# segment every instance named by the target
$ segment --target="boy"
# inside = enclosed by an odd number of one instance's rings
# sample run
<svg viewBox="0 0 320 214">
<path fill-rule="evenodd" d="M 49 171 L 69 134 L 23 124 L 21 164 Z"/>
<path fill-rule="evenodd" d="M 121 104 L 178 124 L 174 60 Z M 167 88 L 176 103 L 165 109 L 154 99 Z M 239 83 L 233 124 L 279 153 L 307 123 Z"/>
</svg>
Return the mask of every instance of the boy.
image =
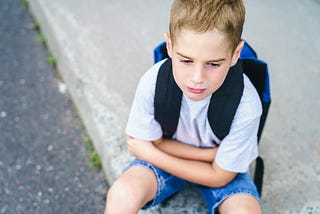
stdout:
<svg viewBox="0 0 320 214">
<path fill-rule="evenodd" d="M 261 111 L 261 104 L 255 89 L 246 76 L 243 77 L 244 87 L 243 93 L 228 135 L 224 139 L 219 139 L 212 130 L 207 119 L 207 112 L 211 96 L 223 83 L 230 68 L 236 64 L 244 43 L 240 40 L 244 23 L 245 9 L 242 0 L 175 0 L 171 9 L 169 33 L 165 33 L 168 53 L 172 61 L 172 70 L 175 82 L 183 93 L 178 127 L 172 139 L 164 139 L 161 127 L 154 117 L 154 98 L 156 81 L 159 69 L 165 60 L 158 63 L 145 73 L 139 82 L 126 129 L 128 149 L 136 158 L 125 172 L 117 179 L 108 192 L 105 214 L 119 213 L 123 214 L 136 213 L 142 208 L 146 209 L 156 205 L 176 192 L 188 185 L 193 185 L 204 197 L 210 214 L 218 210 L 222 213 L 262 213 L 259 197 L 255 186 L 250 176 L 247 172 L 250 164 L 257 156 L 257 133 Z"/>
</svg>

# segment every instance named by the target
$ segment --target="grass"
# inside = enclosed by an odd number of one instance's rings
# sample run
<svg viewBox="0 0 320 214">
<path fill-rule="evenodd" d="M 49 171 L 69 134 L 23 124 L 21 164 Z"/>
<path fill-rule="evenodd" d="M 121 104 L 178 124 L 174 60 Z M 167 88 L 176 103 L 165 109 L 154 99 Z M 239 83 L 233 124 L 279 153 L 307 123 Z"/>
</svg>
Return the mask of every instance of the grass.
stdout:
<svg viewBox="0 0 320 214">
<path fill-rule="evenodd" d="M 45 45 L 46 41 L 46 39 L 43 33 L 41 32 L 39 32 L 37 36 L 37 39 L 39 42 L 40 43 L 44 45 Z"/>
<path fill-rule="evenodd" d="M 46 37 L 45 36 L 41 31 L 40 26 L 38 22 L 34 22 L 32 27 L 33 27 L 34 30 L 38 32 L 37 37 L 38 42 L 46 47 L 47 47 L 46 41 Z M 47 59 L 48 63 L 54 67 L 55 69 L 56 67 L 57 61 L 55 57 L 51 54 L 50 54 Z"/>
<path fill-rule="evenodd" d="M 36 23 L 33 23 L 32 28 L 36 31 L 40 31 L 40 26 L 38 22 L 34 22 Z"/>
<path fill-rule="evenodd" d="M 86 149 L 89 153 L 90 154 L 89 161 L 88 165 L 90 169 L 95 169 L 100 170 L 102 168 L 102 164 L 101 160 L 99 156 L 95 150 L 93 146 L 92 141 L 89 137 L 85 137 L 84 142 L 85 140 L 86 145 Z"/>
<path fill-rule="evenodd" d="M 55 67 L 56 65 L 56 59 L 53 55 L 49 55 L 51 56 L 48 56 L 47 60 L 49 64 Z"/>
<path fill-rule="evenodd" d="M 29 1 L 27 0 L 22 0 L 21 2 L 21 6 L 24 8 L 28 8 L 29 4 Z"/>
</svg>

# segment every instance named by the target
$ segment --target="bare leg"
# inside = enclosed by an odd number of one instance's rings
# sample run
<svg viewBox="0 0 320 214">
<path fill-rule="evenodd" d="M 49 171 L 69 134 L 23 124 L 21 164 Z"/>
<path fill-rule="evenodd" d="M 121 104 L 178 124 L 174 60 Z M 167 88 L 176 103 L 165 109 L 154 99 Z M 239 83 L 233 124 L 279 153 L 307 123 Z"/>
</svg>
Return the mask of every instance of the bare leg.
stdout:
<svg viewBox="0 0 320 214">
<path fill-rule="evenodd" d="M 234 195 L 227 199 L 220 205 L 219 210 L 220 213 L 223 214 L 237 213 L 238 214 L 262 214 L 262 210 L 260 204 L 254 197 L 248 195 L 242 194 L 238 194 L 240 195 Z"/>
<path fill-rule="evenodd" d="M 157 192 L 157 181 L 156 177 L 152 171 L 140 166 L 134 166 L 128 170 L 118 178 L 110 188 L 107 194 L 106 206 L 104 214 L 134 214 L 138 212 L 145 204 L 153 199 Z"/>
</svg>

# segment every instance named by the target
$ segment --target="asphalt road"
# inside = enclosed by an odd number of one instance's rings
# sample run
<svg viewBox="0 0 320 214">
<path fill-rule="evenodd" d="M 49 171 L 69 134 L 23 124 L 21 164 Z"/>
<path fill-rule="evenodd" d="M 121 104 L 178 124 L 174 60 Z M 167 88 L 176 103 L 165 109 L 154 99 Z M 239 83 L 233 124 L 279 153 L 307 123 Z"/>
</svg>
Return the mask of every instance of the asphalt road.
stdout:
<svg viewBox="0 0 320 214">
<path fill-rule="evenodd" d="M 0 6 L 0 214 L 6 213 L 102 213 L 107 185 L 102 171 L 89 169 L 88 164 L 89 155 L 86 149 L 84 140 L 86 133 L 69 96 L 65 90 L 64 85 L 55 74 L 54 68 L 48 64 L 47 59 L 49 53 L 47 49 L 37 41 L 37 33 L 33 28 L 33 21 L 28 10 L 22 7 L 20 0 L 2 0 Z"/>
</svg>

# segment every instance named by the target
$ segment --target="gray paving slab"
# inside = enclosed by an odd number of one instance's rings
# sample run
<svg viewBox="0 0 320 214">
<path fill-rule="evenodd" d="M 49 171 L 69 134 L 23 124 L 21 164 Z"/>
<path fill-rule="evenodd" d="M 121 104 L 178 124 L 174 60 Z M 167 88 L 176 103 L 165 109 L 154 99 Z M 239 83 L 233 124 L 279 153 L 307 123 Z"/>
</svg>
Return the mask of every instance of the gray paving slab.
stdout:
<svg viewBox="0 0 320 214">
<path fill-rule="evenodd" d="M 107 184 L 103 172 L 89 169 L 88 164 L 89 157 L 84 140 L 86 132 L 79 118 L 68 94 L 63 90 L 64 85 L 56 76 L 53 67 L 48 64 L 47 59 L 49 54 L 45 47 L 37 41 L 37 34 L 33 29 L 33 21 L 28 10 L 21 7 L 21 1 L 2 0 L 0 6 L 0 102 L 0 214 L 74 213 L 103 213 Z"/>
<path fill-rule="evenodd" d="M 87 129 L 94 140 L 95 145 L 103 159 L 107 179 L 110 183 L 119 175 L 130 159 L 123 140 L 123 130 L 138 79 L 152 64 L 152 48 L 163 40 L 162 33 L 167 30 L 169 10 L 172 1 L 166 0 L 156 2 L 144 0 L 135 1 L 125 0 L 118 1 L 112 0 L 106 1 L 94 0 L 90 1 L 78 0 L 30 0 L 32 12 L 41 25 L 48 39 L 50 49 L 58 58 L 58 66 L 73 98 L 85 122 Z M 272 104 L 261 142 L 260 151 L 266 162 L 265 179 L 262 198 L 265 213 L 319 213 L 320 201 L 320 147 L 319 143 L 320 131 L 319 125 L 320 119 L 319 81 L 320 77 L 319 69 L 320 41 L 318 36 L 320 32 L 320 4 L 318 0 L 263 1 L 245 0 L 247 11 L 246 22 L 243 36 L 256 50 L 261 58 L 269 63 L 272 97 Z M 150 212 L 155 213 L 206 213 L 201 201 L 196 193 L 188 190 L 170 202 Z M 190 193 L 194 196 L 187 197 Z"/>
</svg>

